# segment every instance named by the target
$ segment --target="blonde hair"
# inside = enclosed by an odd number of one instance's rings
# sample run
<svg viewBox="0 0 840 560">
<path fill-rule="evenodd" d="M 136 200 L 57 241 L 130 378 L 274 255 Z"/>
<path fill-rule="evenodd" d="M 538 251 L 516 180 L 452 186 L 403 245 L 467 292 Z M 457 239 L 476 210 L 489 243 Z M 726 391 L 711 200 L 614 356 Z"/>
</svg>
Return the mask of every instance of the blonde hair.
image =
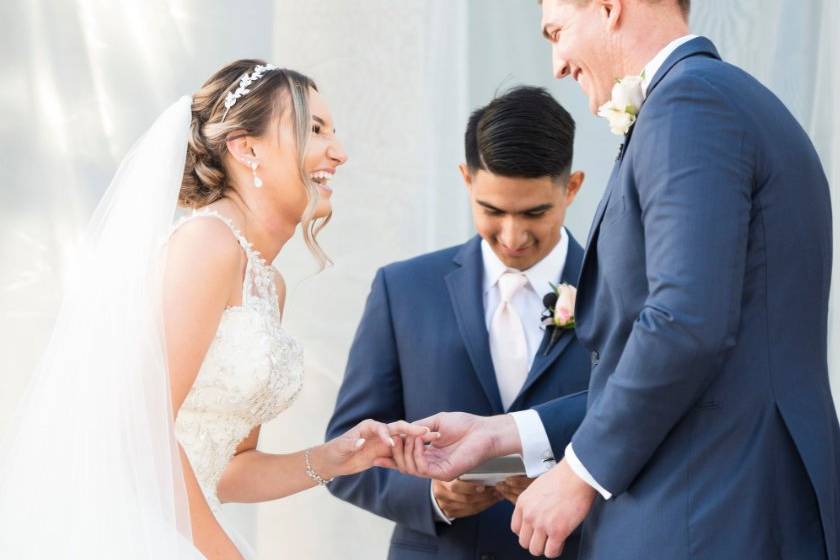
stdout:
<svg viewBox="0 0 840 560">
<path fill-rule="evenodd" d="M 317 241 L 317 235 L 330 220 L 331 214 L 321 220 L 314 217 L 320 198 L 319 190 L 304 170 L 304 162 L 310 131 L 309 89 L 317 90 L 317 86 L 311 78 L 292 70 L 280 68 L 268 71 L 257 81 L 248 86 L 250 92 L 238 99 L 225 115 L 224 101 L 227 93 L 235 90 L 243 76 L 251 73 L 257 65 L 265 65 L 264 60 L 244 59 L 230 63 L 212 75 L 193 96 L 191 129 L 182 184 L 178 203 L 185 207 L 199 208 L 221 199 L 231 187 L 223 163 L 223 157 L 227 150 L 227 140 L 230 132 L 241 131 L 250 136 L 260 137 L 266 132 L 274 117 L 290 109 L 298 160 L 299 177 L 305 189 L 308 202 L 301 219 L 304 241 L 322 269 L 331 262 Z"/>
</svg>

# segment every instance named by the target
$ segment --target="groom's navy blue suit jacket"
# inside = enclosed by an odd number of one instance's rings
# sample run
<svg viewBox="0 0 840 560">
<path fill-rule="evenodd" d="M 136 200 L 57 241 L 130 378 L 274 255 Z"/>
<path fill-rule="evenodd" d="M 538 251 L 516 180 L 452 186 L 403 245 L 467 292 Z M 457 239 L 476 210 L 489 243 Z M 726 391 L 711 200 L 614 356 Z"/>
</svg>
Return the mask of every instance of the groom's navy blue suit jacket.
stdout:
<svg viewBox="0 0 840 560">
<path fill-rule="evenodd" d="M 442 411 L 463 411 L 485 416 L 504 413 L 490 353 L 483 300 L 483 269 L 479 236 L 466 244 L 384 267 L 377 273 L 349 357 L 346 373 L 326 436 L 332 439 L 367 417 L 387 422 L 400 419 L 417 420 Z M 502 560 L 532 558 L 511 530 L 512 505 L 506 500 L 475 516 L 455 520 L 451 526 L 435 522 L 430 493 L 430 481 L 383 469 L 373 469 L 362 474 L 336 479 L 329 490 L 340 498 L 397 523 L 391 542 L 389 559 Z M 554 408 L 553 422 L 555 442 L 568 442 L 584 415 L 590 367 L 589 354 L 578 344 L 573 331 L 566 331 L 546 353 L 546 335 L 522 390 L 509 410 L 522 410 L 562 396 Z M 583 248 L 570 236 L 568 254 L 561 281 L 576 285 L 583 254 Z M 577 556 L 576 538 L 562 558 L 572 560 Z"/>
<path fill-rule="evenodd" d="M 840 559 L 840 431 L 829 388 L 827 361 L 827 315 L 832 259 L 832 225 L 828 185 L 815 149 L 799 124 L 775 96 L 745 72 L 721 61 L 711 41 L 698 37 L 677 48 L 653 78 L 636 123 L 615 166 L 589 235 L 577 300 L 578 338 L 592 352 L 593 364 L 586 417 L 571 441 L 577 456 L 613 499 L 598 499 L 583 529 L 581 559 L 710 560 Z M 553 404 L 537 407 L 551 436 Z M 562 422 L 556 431 L 555 454 L 561 451 L 566 439 Z"/>
</svg>

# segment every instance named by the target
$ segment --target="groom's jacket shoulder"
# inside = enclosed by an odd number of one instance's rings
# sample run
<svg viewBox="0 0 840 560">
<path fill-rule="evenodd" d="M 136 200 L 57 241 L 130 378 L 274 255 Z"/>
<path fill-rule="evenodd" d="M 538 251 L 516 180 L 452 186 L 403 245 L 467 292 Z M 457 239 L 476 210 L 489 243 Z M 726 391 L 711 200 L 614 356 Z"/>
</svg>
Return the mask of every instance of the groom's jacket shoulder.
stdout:
<svg viewBox="0 0 840 560">
<path fill-rule="evenodd" d="M 816 153 L 805 131 L 776 95 L 744 70 L 721 60 L 713 44 L 707 38 L 699 37 L 679 47 L 654 76 L 632 132 L 628 150 L 632 164 L 637 169 L 648 169 L 650 164 L 649 151 L 676 143 L 684 148 L 683 152 L 687 154 L 696 147 L 690 136 L 708 136 L 710 128 L 718 127 L 730 137 L 728 153 L 734 161 L 753 166 L 759 177 L 768 177 L 773 174 L 782 155 L 786 160 L 793 152 L 802 157 L 802 165 L 817 166 Z M 761 154 L 774 153 L 773 157 Z"/>
<path fill-rule="evenodd" d="M 713 43 L 704 37 L 698 37 L 679 47 L 654 76 L 649 87 L 648 97 L 642 107 L 648 113 L 663 109 L 673 103 L 684 103 L 688 106 L 695 105 L 699 102 L 713 100 L 727 106 L 736 114 L 744 114 L 750 105 L 758 98 L 777 101 L 776 96 L 756 79 L 740 68 L 722 60 Z M 645 120 L 639 118 L 639 126 L 644 128 Z"/>
</svg>

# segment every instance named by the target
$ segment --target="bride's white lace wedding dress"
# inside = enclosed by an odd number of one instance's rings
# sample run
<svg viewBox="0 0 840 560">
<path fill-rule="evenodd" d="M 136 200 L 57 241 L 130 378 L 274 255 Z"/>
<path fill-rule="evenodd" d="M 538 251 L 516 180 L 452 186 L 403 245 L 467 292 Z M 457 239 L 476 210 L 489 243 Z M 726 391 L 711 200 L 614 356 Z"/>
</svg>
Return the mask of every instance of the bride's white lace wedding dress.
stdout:
<svg viewBox="0 0 840 560">
<path fill-rule="evenodd" d="M 233 456 L 238 445 L 256 426 L 274 418 L 292 404 L 302 386 L 303 376 L 303 353 L 300 344 L 282 328 L 273 269 L 250 244 L 229 219 L 212 210 L 199 210 L 181 219 L 172 229 L 173 233 L 185 223 L 198 219 L 218 219 L 226 224 L 241 246 L 247 258 L 240 305 L 225 309 L 216 333 L 193 385 L 178 413 L 175 425 L 176 436 L 188 457 L 208 504 L 233 541 L 247 559 L 255 557 L 251 547 L 224 521 L 217 493 L 217 485 L 225 468 Z"/>
</svg>

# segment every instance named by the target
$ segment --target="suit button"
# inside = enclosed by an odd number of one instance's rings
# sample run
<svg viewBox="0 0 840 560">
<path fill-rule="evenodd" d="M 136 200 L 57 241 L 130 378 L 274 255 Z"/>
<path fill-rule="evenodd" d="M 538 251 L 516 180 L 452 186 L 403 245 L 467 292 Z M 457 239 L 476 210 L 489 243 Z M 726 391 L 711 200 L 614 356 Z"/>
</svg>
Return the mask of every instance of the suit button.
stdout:
<svg viewBox="0 0 840 560">
<path fill-rule="evenodd" d="M 591 356 L 591 364 L 593 367 L 598 365 L 600 357 L 599 353 L 596 349 L 596 351 L 592 351 Z"/>
<path fill-rule="evenodd" d="M 480 556 L 480 560 L 495 560 L 495 556 L 492 554 L 483 554 Z"/>
</svg>

